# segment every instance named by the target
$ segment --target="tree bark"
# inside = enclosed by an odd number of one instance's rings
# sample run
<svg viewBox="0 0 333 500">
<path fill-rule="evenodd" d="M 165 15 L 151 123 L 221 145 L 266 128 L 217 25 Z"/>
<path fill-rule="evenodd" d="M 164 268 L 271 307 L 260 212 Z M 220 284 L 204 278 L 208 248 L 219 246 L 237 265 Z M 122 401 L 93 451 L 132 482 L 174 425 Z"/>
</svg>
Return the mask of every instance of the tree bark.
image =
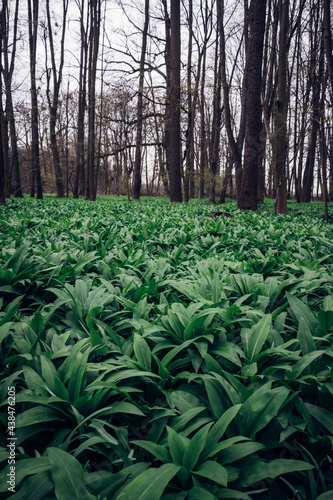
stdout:
<svg viewBox="0 0 333 500">
<path fill-rule="evenodd" d="M 76 168 L 73 193 L 73 198 L 78 198 L 79 194 L 84 195 L 86 188 L 85 176 L 84 139 L 84 123 L 86 103 L 87 66 L 88 52 L 87 33 L 87 29 L 85 28 L 84 21 L 85 1 L 83 0 L 80 6 L 80 32 L 81 36 L 80 59 L 79 81 L 78 102 L 77 130 L 76 149 Z M 86 26 L 88 26 L 89 14 L 89 8 L 87 8 L 87 13 Z"/>
<path fill-rule="evenodd" d="M 40 167 L 39 148 L 38 107 L 38 103 L 36 81 L 36 58 L 37 40 L 38 18 L 38 10 L 39 0 L 32 0 L 33 2 L 31 6 L 31 0 L 28 1 L 29 40 L 30 57 L 31 97 L 31 118 L 32 138 L 31 149 L 32 155 L 31 178 L 31 187 L 30 196 L 34 198 L 36 189 L 36 199 L 43 199 L 42 185 Z"/>
<path fill-rule="evenodd" d="M 170 91 L 169 95 L 170 117 L 170 126 L 169 130 L 171 147 L 169 152 L 170 168 L 169 174 L 170 186 L 170 202 L 182 202 L 181 177 L 181 171 L 180 167 L 181 157 L 180 112 L 180 51 L 181 45 L 180 22 L 180 4 L 179 0 L 171 0 L 171 23 L 170 58 Z"/>
<path fill-rule="evenodd" d="M 249 10 L 249 35 L 248 48 L 246 56 L 247 94 L 246 108 L 247 118 L 246 122 L 245 141 L 244 162 L 240 195 L 237 201 L 238 208 L 243 209 L 257 210 L 258 172 L 258 163 L 260 151 L 261 110 L 260 100 L 264 33 L 265 29 L 266 0 L 252 0 Z"/>
<path fill-rule="evenodd" d="M 13 39 L 11 45 L 11 58 L 9 62 L 8 47 L 8 35 L 7 16 L 8 2 L 7 0 L 3 0 L 2 21 L 2 30 L 3 34 L 1 37 L 3 45 L 3 51 L 4 63 L 3 72 L 6 94 L 6 118 L 9 123 L 11 150 L 12 191 L 13 191 L 15 197 L 23 197 L 21 185 L 19 160 L 17 140 L 16 128 L 12 95 L 12 79 L 16 53 L 17 35 L 19 0 L 16 0 L 14 17 L 13 32 Z"/>
<path fill-rule="evenodd" d="M 101 0 L 90 0 L 90 16 L 89 57 L 88 96 L 88 140 L 87 163 L 87 175 L 86 198 L 95 202 L 97 186 L 95 186 L 95 124 L 96 84 L 97 64 L 99 44 L 100 25 L 101 15 Z"/>
<path fill-rule="evenodd" d="M 331 23 L 330 0 L 323 0 L 324 8 L 324 45 L 327 62 L 328 71 L 331 84 L 331 88 L 333 93 L 333 61 L 332 42 Z"/>
<path fill-rule="evenodd" d="M 289 0 L 279 0 L 279 18 L 280 22 L 279 45 L 278 80 L 278 84 L 276 105 L 275 126 L 275 162 L 276 196 L 276 205 L 279 214 L 288 214 L 287 199 L 287 187 L 286 164 L 287 134 L 287 116 L 288 104 L 287 81 L 287 58 L 288 54 L 287 41 L 289 22 Z"/>
<path fill-rule="evenodd" d="M 147 37 L 149 22 L 149 0 L 145 0 L 145 18 L 142 36 L 142 41 L 139 76 L 139 83 L 137 107 L 137 121 L 136 140 L 135 159 L 133 173 L 133 199 L 140 199 L 141 183 L 141 153 L 142 137 L 143 115 L 143 92 L 145 68 L 145 61 L 147 41 Z"/>
<path fill-rule="evenodd" d="M 53 165 L 56 179 L 56 185 L 57 197 L 60 198 L 64 197 L 64 191 L 62 171 L 60 161 L 59 149 L 57 142 L 57 136 L 56 129 L 60 88 L 62 80 L 62 76 L 64 61 L 64 50 L 66 27 L 66 22 L 68 6 L 68 0 L 63 0 L 63 17 L 62 21 L 63 25 L 60 46 L 60 61 L 58 69 L 56 66 L 52 27 L 50 11 L 50 0 L 46 0 L 46 7 L 48 27 L 48 34 L 51 59 L 51 69 L 53 84 L 53 90 L 51 98 L 50 83 L 50 74 L 47 67 L 47 95 L 50 113 L 50 141 L 53 161 Z"/>
</svg>

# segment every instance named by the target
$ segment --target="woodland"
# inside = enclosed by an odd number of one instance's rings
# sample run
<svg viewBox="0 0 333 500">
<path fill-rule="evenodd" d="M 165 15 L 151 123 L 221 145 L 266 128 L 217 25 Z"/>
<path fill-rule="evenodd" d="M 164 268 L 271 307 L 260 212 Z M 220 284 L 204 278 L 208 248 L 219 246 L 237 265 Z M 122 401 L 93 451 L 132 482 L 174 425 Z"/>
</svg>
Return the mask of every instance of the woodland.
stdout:
<svg viewBox="0 0 333 500">
<path fill-rule="evenodd" d="M 141 194 L 170 196 L 171 201 L 181 201 L 208 196 L 211 202 L 224 201 L 226 196 L 236 199 L 239 208 L 256 210 L 265 197 L 276 199 L 278 213 L 287 213 L 287 199 L 295 198 L 299 203 L 321 198 L 326 203 L 333 199 L 332 139 L 332 85 L 333 75 L 332 32 L 329 0 L 260 0 L 249 2 L 218 0 L 190 0 L 185 2 L 161 0 L 142 1 L 62 0 L 56 8 L 47 0 L 12 1 L 4 0 L 1 15 L 1 157 L 0 182 L 1 204 L 10 196 L 20 197 L 25 193 L 40 200 L 45 193 L 95 200 L 97 194 L 116 194 L 139 199 Z"/>
<path fill-rule="evenodd" d="M 7 500 L 333 500 L 333 226 L 330 222 L 333 208 L 332 121 L 333 87 L 332 27 L 329 0 L 58 0 L 3 0 L 1 13 L 0 268 L 0 497 Z"/>
</svg>

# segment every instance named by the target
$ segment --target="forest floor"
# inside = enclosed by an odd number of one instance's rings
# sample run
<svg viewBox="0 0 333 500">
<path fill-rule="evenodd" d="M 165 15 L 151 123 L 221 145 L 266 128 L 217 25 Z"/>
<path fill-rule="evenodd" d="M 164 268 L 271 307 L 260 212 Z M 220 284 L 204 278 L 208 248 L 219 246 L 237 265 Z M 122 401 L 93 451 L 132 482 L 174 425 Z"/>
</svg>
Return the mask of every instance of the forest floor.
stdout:
<svg viewBox="0 0 333 500">
<path fill-rule="evenodd" d="M 170 204 L 167 198 L 144 198 L 129 203 L 124 197 L 98 197 L 96 202 L 48 197 L 43 200 L 11 199 L 0 210 L 0 361 L 1 381 L 0 496 L 17 500 L 86 500 L 211 500 L 223 498 L 282 500 L 332 500 L 333 480 L 333 365 L 333 225 L 324 222 L 322 202 L 299 204 L 289 201 L 289 215 L 274 216 L 274 201 L 266 199 L 257 212 L 240 212 L 233 200 L 214 207 L 206 201 L 193 200 L 188 204 Z M 232 215 L 211 217 L 218 210 Z"/>
</svg>

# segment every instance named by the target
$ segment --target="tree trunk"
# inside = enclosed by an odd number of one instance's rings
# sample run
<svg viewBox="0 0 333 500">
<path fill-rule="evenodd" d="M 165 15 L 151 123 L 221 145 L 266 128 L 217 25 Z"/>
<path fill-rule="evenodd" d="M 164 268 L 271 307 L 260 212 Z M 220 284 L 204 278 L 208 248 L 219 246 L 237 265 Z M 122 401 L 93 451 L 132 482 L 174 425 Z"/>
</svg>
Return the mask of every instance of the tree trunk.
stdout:
<svg viewBox="0 0 333 500">
<path fill-rule="evenodd" d="M 59 94 L 62 78 L 62 74 L 64 62 L 64 50 L 66 27 L 66 23 L 68 4 L 68 0 L 63 0 L 63 16 L 62 23 L 63 23 L 61 40 L 60 45 L 60 61 L 58 69 L 56 66 L 52 26 L 50 12 L 50 0 L 46 0 L 46 6 L 48 26 L 49 43 L 51 59 L 51 68 L 53 84 L 53 94 L 51 99 L 50 84 L 50 75 L 47 67 L 47 95 L 50 112 L 50 141 L 53 161 L 53 165 L 56 179 L 56 187 L 57 197 L 60 198 L 64 197 L 64 191 L 62 171 L 60 161 L 59 149 L 58 149 L 56 128 L 59 99 Z"/>
<path fill-rule="evenodd" d="M 101 0 L 90 0 L 90 20 L 89 53 L 89 63 L 88 92 L 88 141 L 87 164 L 87 179 L 86 198 L 95 202 L 97 186 L 95 186 L 95 126 L 96 82 L 97 64 L 99 44 L 100 25 L 101 15 Z"/>
<path fill-rule="evenodd" d="M 5 160 L 3 150 L 3 118 L 4 112 L 3 114 L 2 96 L 2 92 L 1 71 L 0 73 L 0 206 L 6 205 L 5 204 L 5 200 L 6 200 L 4 188 L 5 168 L 4 170 L 5 164 Z M 0 63 L 1 61 L 1 50 L 0 52 Z"/>
<path fill-rule="evenodd" d="M 246 108 L 247 118 L 246 123 L 245 140 L 244 163 L 240 196 L 237 201 L 239 209 L 244 209 L 257 210 L 258 172 L 258 164 L 260 149 L 260 132 L 262 123 L 260 98 L 261 90 L 261 73 L 263 50 L 263 45 L 265 26 L 266 0 L 252 0 L 249 10 L 249 35 L 248 48 L 246 56 L 247 94 Z"/>
<path fill-rule="evenodd" d="M 33 4 L 31 6 L 31 0 L 28 0 L 29 39 L 30 58 L 31 94 L 31 119 L 32 139 L 31 148 L 32 156 L 31 179 L 31 189 L 30 196 L 34 197 L 36 187 L 36 195 L 37 199 L 42 199 L 43 195 L 40 168 L 39 149 L 38 106 L 36 82 L 36 57 L 37 39 L 38 17 L 38 10 L 39 0 L 33 0 Z"/>
<path fill-rule="evenodd" d="M 140 62 L 139 83 L 137 107 L 137 120 L 136 141 L 135 158 L 133 174 L 133 199 L 140 199 L 141 181 L 141 154 L 142 136 L 143 114 L 143 92 L 145 68 L 145 61 L 147 41 L 147 37 L 149 22 L 149 0 L 145 0 L 145 18 L 142 39 L 141 55 Z"/>
<path fill-rule="evenodd" d="M 81 37 L 80 60 L 79 83 L 78 106 L 77 129 L 76 156 L 76 168 L 73 193 L 73 198 L 78 198 L 79 194 L 83 195 L 86 189 L 84 157 L 84 124 L 86 101 L 87 64 L 88 53 L 87 36 L 87 31 L 84 25 L 84 0 L 82 0 L 80 15 L 80 29 Z M 89 12 L 89 8 L 87 8 L 87 15 L 86 26 L 88 26 Z"/>
<path fill-rule="evenodd" d="M 324 45 L 327 62 L 328 71 L 331 84 L 331 88 L 333 92 L 333 64 L 332 41 L 332 37 L 330 21 L 331 20 L 330 5 L 330 0 L 323 0 L 324 8 Z"/>
<path fill-rule="evenodd" d="M 275 159 L 274 163 L 275 167 L 276 191 L 276 205 L 279 214 L 288 214 L 287 199 L 286 155 L 287 143 L 287 116 L 288 104 L 287 81 L 287 58 L 288 54 L 287 41 L 289 22 L 289 0 L 279 0 L 279 18 L 280 22 L 279 45 L 278 80 L 278 87 L 276 104 L 275 127 Z"/>
<path fill-rule="evenodd" d="M 16 0 L 15 9 L 13 31 L 13 39 L 11 45 L 11 59 L 9 62 L 8 47 L 8 35 L 7 16 L 8 2 L 7 0 L 3 0 L 3 7 L 1 19 L 1 32 L 2 30 L 1 38 L 3 46 L 2 50 L 4 59 L 3 72 L 6 94 L 6 118 L 9 123 L 11 150 L 12 192 L 13 191 L 15 197 L 23 197 L 21 185 L 19 159 L 18 152 L 16 128 L 12 96 L 12 78 L 14 67 L 16 52 L 17 33 L 19 0 Z"/>
<path fill-rule="evenodd" d="M 171 31 L 170 54 L 170 91 L 169 95 L 170 117 L 170 126 L 169 130 L 171 147 L 169 152 L 170 168 L 169 174 L 170 184 L 170 202 L 182 202 L 181 177 L 180 167 L 181 155 L 180 114 L 180 48 L 181 43 L 180 24 L 180 4 L 179 0 L 171 0 Z"/>
<path fill-rule="evenodd" d="M 315 157 L 317 138 L 320 125 L 320 95 L 323 70 L 323 43 L 321 43 L 321 50 L 319 46 L 319 35 L 316 20 L 318 20 L 319 3 L 318 6 L 315 21 L 314 19 L 315 29 L 313 34 L 314 38 L 312 41 L 310 70 L 312 74 L 311 80 L 313 92 L 312 95 L 312 123 L 309 141 L 307 157 L 305 167 L 303 180 L 302 201 L 307 203 L 311 201 L 314 175 Z M 319 67 L 316 71 L 317 54 L 319 50 L 321 53 L 319 60 Z"/>
</svg>

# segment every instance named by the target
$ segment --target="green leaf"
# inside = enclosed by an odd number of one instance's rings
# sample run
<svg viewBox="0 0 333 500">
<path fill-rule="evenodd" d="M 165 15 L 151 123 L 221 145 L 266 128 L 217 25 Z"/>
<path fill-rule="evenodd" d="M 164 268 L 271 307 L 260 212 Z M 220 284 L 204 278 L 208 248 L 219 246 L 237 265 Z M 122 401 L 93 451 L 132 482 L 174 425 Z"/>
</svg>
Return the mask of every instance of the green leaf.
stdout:
<svg viewBox="0 0 333 500">
<path fill-rule="evenodd" d="M 219 452 L 219 456 L 218 460 L 221 465 L 229 464 L 239 460 L 256 452 L 266 448 L 263 444 L 255 442 L 247 442 L 239 444 L 233 444 L 232 446 L 226 447 Z M 241 438 L 238 436 L 238 440 Z M 234 438 L 230 438 L 232 439 L 237 440 Z M 231 441 L 230 439 L 226 441 Z"/>
<path fill-rule="evenodd" d="M 58 377 L 58 375 L 57 371 L 52 362 L 47 356 L 43 355 L 40 356 L 41 368 L 42 376 L 48 386 L 52 391 L 54 387 L 54 379 Z"/>
<path fill-rule="evenodd" d="M 159 445 L 151 441 L 145 440 L 147 441 L 141 440 L 137 440 L 133 441 L 130 441 L 134 444 L 139 446 L 147 451 L 156 457 L 157 460 L 161 460 L 163 462 L 169 462 L 171 461 L 171 457 L 169 452 L 168 449 L 161 445 Z"/>
<path fill-rule="evenodd" d="M 302 317 L 310 329 L 310 330 L 314 330 L 317 326 L 318 322 L 316 318 L 309 307 L 302 302 L 301 300 L 287 292 L 286 291 L 286 296 L 289 303 L 290 307 L 295 315 L 298 322 L 299 323 Z"/>
<path fill-rule="evenodd" d="M 181 467 L 173 464 L 165 464 L 158 468 L 151 468 L 145 471 L 138 476 L 122 490 L 114 500 L 159 500 L 164 490 L 173 477 L 177 474 Z"/>
<path fill-rule="evenodd" d="M 212 494 L 207 490 L 201 487 L 195 486 L 189 491 L 187 498 L 187 500 L 214 500 L 216 499 L 215 495 Z"/>
<path fill-rule="evenodd" d="M 227 499 L 246 500 L 252 500 L 250 496 L 248 494 L 235 490 L 227 488 L 223 488 L 225 489 L 220 489 L 220 490 L 217 495 L 217 498 Z"/>
<path fill-rule="evenodd" d="M 186 446 L 190 441 L 186 438 L 185 438 L 176 432 L 171 428 L 167 426 L 168 438 L 168 445 L 169 449 L 173 462 L 178 465 L 182 465 Z"/>
<path fill-rule="evenodd" d="M 18 492 L 10 496 L 10 500 L 44 500 L 49 497 L 53 490 L 53 483 L 50 476 L 50 472 L 41 472 L 25 480 L 22 486 Z"/>
<path fill-rule="evenodd" d="M 147 371 L 151 371 L 151 352 L 149 347 L 148 344 L 145 339 L 136 333 L 134 335 L 134 352 L 136 357 L 138 361 Z"/>
<path fill-rule="evenodd" d="M 298 471 L 310 470 L 314 468 L 311 464 L 301 461 L 289 459 L 277 459 L 269 462 L 257 461 L 252 464 L 250 463 L 245 467 L 241 468 L 239 483 L 241 487 L 249 487 L 255 483 L 267 478 L 273 479 L 287 473 Z"/>
<path fill-rule="evenodd" d="M 305 403 L 305 405 L 311 415 L 318 421 L 333 435 L 333 419 L 332 412 L 329 411 L 323 408 L 318 407 L 318 406 L 307 403 Z"/>
<path fill-rule="evenodd" d="M 38 458 L 32 458 L 20 460 L 17 460 L 15 464 L 15 481 L 17 487 L 26 476 L 33 475 L 50 470 L 50 463 L 48 457 L 42 457 Z M 10 470 L 10 465 L 7 465 L 0 473 L 0 493 L 7 491 L 8 486 L 7 482 L 8 478 L 7 475 Z M 6 459 L 8 459 L 8 449 L 6 455 Z"/>
<path fill-rule="evenodd" d="M 184 455 L 183 464 L 185 468 L 191 471 L 197 463 L 200 455 L 205 445 L 209 430 L 213 423 L 209 423 L 199 430 L 190 441 L 185 451 Z"/>
<path fill-rule="evenodd" d="M 269 313 L 259 320 L 257 324 L 251 329 L 249 340 L 248 347 L 245 353 L 251 362 L 260 351 L 264 344 L 266 340 L 271 326 L 272 321 L 272 317 Z"/>
<path fill-rule="evenodd" d="M 299 341 L 301 349 L 303 355 L 305 355 L 316 350 L 315 342 L 314 342 L 312 334 L 308 324 L 303 317 L 301 317 L 299 323 L 297 337 Z"/>
<path fill-rule="evenodd" d="M 31 408 L 22 412 L 17 415 L 16 420 L 16 427 L 18 428 L 25 427 L 36 424 L 39 424 L 43 422 L 48 422 L 56 420 L 61 420 L 59 412 L 57 412 L 51 408 L 42 406 L 36 406 L 38 407 Z"/>
<path fill-rule="evenodd" d="M 49 459 L 51 466 L 51 473 L 54 485 L 55 493 L 57 500 L 71 500 L 74 498 L 85 500 L 95 500 L 94 496 L 90 494 L 86 487 L 84 480 L 83 468 L 82 467 L 78 460 L 68 453 L 58 448 L 51 447 L 47 450 Z"/>
<path fill-rule="evenodd" d="M 294 378 L 298 378 L 305 369 L 316 359 L 325 353 L 325 351 L 321 351 L 316 350 L 318 351 L 311 352 L 305 355 L 293 366 L 293 371 L 289 374 Z"/>
<path fill-rule="evenodd" d="M 208 434 L 204 449 L 203 450 L 203 456 L 202 458 L 206 459 L 212 452 L 213 447 L 216 445 L 224 434 L 228 426 L 232 421 L 235 417 L 239 411 L 242 405 L 238 404 L 226 410 L 223 414 L 210 430 Z"/>
<path fill-rule="evenodd" d="M 228 479 L 228 475 L 226 470 L 223 466 L 216 462 L 212 461 L 206 461 L 198 467 L 197 471 L 193 471 L 193 475 L 194 474 L 204 477 L 213 481 L 223 486 L 227 486 Z"/>
<path fill-rule="evenodd" d="M 264 386 L 259 390 L 255 391 L 252 396 L 249 397 L 238 414 L 238 425 L 248 437 L 253 438 L 259 430 L 263 429 L 278 413 L 280 409 L 283 405 L 290 392 L 288 388 L 284 387 L 278 387 L 274 389 L 269 389 L 267 384 L 267 391 L 263 390 Z"/>
</svg>

